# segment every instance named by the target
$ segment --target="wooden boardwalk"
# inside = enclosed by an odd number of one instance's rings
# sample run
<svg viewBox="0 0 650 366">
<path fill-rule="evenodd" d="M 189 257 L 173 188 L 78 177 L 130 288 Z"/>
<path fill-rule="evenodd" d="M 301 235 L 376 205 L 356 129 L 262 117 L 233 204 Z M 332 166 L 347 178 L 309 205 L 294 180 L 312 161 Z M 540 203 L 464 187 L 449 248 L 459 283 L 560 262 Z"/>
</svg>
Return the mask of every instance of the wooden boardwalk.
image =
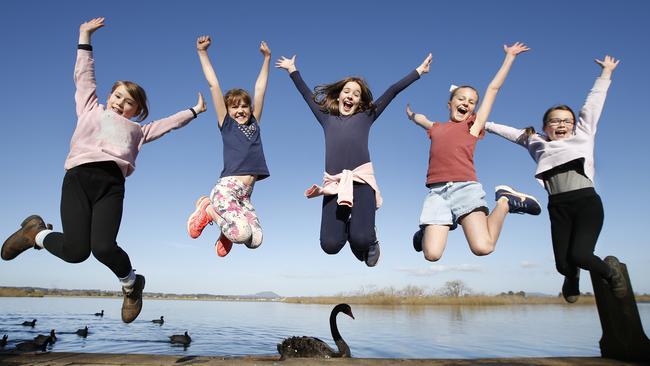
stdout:
<svg viewBox="0 0 650 366">
<path fill-rule="evenodd" d="M 576 365 L 603 366 L 624 365 L 635 366 L 644 364 L 592 357 L 519 358 L 467 359 L 365 359 L 358 358 L 346 359 L 292 359 L 280 362 L 277 356 L 235 357 L 185 356 L 155 355 L 115 354 L 76 353 L 58 352 L 47 352 L 45 353 L 26 353 L 20 354 L 0 353 L 0 364 L 9 366 L 18 365 L 61 366 L 84 365 L 134 365 L 139 366 L 162 365 L 176 366 L 189 365 L 200 365 L 204 366 L 219 365 L 244 365 L 249 366 L 258 365 L 262 366 L 269 365 L 302 365 L 306 366 L 319 365 L 398 365 L 402 366 L 421 365 L 442 365 L 459 366 L 482 365 L 534 365 L 553 366 Z"/>
</svg>

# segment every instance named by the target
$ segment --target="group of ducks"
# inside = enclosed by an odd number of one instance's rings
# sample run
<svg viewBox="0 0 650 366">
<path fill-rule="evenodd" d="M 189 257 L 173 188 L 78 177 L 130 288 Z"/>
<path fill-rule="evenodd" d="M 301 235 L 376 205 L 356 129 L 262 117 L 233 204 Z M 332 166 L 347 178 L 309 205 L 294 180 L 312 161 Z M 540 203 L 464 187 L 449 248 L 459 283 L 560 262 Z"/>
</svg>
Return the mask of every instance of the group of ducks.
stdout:
<svg viewBox="0 0 650 366">
<path fill-rule="evenodd" d="M 324 358 L 351 357 L 351 352 L 349 347 L 342 337 L 338 330 L 336 319 L 339 313 L 343 313 L 354 319 L 351 308 L 348 304 L 338 304 L 332 309 L 329 319 L 330 329 L 332 337 L 338 349 L 339 350 L 335 350 L 319 338 L 306 336 L 295 336 L 284 339 L 282 343 L 277 344 L 277 349 L 280 355 L 280 361 L 289 358 Z M 27 341 L 16 344 L 16 349 L 23 352 L 44 351 L 49 344 L 53 344 L 56 340 L 55 330 L 53 328 L 49 335 L 38 335 L 31 341 Z M 186 330 L 183 334 L 169 336 L 170 343 L 183 345 L 186 348 L 191 342 L 191 338 Z M 85 338 L 89 334 L 87 325 L 85 328 L 76 330 L 76 334 Z M 8 335 L 4 335 L 0 342 L 0 348 L 6 347 Z M 37 319 L 23 322 L 22 325 L 34 327 Z M 154 319 L 151 323 L 163 325 L 165 317 L 161 316 L 160 319 Z M 95 316 L 104 316 L 104 310 L 99 313 L 95 313 Z"/>
<path fill-rule="evenodd" d="M 20 342 L 15 345 L 15 350 L 22 352 L 27 352 L 46 351 L 47 346 L 55 343 L 57 339 L 55 329 L 52 329 L 49 335 L 40 334 L 33 338 L 32 340 Z M 180 334 L 169 336 L 170 343 L 175 344 L 180 344 L 187 347 L 191 342 L 191 338 L 186 330 L 185 334 Z M 73 333 L 84 338 L 88 337 L 88 326 L 77 330 Z M 4 349 L 8 342 L 8 336 L 6 333 L 0 340 L 0 349 Z M 25 321 L 21 324 L 24 326 L 35 327 L 37 319 L 34 319 L 30 321 Z M 164 317 L 162 316 L 158 319 L 152 320 L 152 323 L 161 325 L 164 324 Z M 102 317 L 104 316 L 104 310 L 103 310 L 94 314 L 95 316 Z"/>
</svg>

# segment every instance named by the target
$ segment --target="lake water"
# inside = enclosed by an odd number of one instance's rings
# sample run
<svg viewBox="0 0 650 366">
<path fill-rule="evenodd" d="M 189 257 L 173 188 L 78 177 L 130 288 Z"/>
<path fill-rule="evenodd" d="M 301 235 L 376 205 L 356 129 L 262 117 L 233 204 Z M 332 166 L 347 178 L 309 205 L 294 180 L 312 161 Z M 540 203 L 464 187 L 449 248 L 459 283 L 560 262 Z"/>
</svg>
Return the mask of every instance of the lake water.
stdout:
<svg viewBox="0 0 650 366">
<path fill-rule="evenodd" d="M 224 356 L 276 354 L 276 344 L 286 337 L 296 335 L 316 336 L 333 346 L 328 321 L 331 306 L 294 304 L 270 302 L 237 302 L 146 300 L 140 317 L 131 324 L 122 324 L 120 317 L 121 299 L 81 298 L 0 298 L 0 335 L 9 334 L 9 345 L 4 349 L 11 349 L 18 342 L 56 329 L 58 341 L 48 349 L 58 352 L 82 352 L 207 355 Z M 602 333 L 595 306 L 543 305 L 476 307 L 468 306 L 398 306 L 386 307 L 353 305 L 354 320 L 341 313 L 338 318 L 339 330 L 350 346 L 353 357 L 464 358 L 507 357 L 591 356 L 600 356 L 598 342 Z M 182 333 L 187 330 L 192 338 L 192 344 L 186 348 L 169 344 L 168 336 Z M 647 335 L 650 321 L 650 304 L 639 304 L 639 311 Z M 87 325 L 90 331 L 87 338 L 78 337 L 74 332 Z M 22 321 L 38 319 L 35 328 L 22 326 Z M 164 315 L 165 323 L 161 326 L 150 322 Z M 94 317 L 94 313 L 104 309 L 105 317 Z"/>
</svg>

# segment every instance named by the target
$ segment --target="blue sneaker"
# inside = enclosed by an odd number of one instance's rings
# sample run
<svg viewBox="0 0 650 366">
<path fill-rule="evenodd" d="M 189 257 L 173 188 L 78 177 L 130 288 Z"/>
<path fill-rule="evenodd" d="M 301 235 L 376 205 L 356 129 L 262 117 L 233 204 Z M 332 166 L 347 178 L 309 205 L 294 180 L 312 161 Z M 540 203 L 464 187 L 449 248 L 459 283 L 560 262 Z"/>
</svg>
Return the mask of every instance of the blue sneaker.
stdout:
<svg viewBox="0 0 650 366">
<path fill-rule="evenodd" d="M 423 237 L 424 233 L 422 228 L 414 233 L 412 241 L 413 242 L 413 246 L 416 252 L 422 252 L 422 245 Z"/>
<path fill-rule="evenodd" d="M 501 197 L 505 197 L 508 199 L 509 211 L 511 213 L 538 215 L 541 213 L 541 208 L 537 199 L 532 196 L 516 191 L 510 187 L 505 185 L 501 185 L 496 187 L 495 188 L 495 200 L 498 201 Z"/>
</svg>

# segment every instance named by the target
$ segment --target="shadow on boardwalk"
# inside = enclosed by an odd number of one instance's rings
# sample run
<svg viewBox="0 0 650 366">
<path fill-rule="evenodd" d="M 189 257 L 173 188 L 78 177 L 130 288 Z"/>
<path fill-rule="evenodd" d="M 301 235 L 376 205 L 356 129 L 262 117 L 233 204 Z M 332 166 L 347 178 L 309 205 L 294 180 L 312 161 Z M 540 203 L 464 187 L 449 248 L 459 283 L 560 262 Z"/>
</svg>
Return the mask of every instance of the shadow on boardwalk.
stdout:
<svg viewBox="0 0 650 366">
<path fill-rule="evenodd" d="M 51 366 L 76 365 L 203 365 L 300 365 L 308 366 L 315 365 L 399 365 L 403 366 L 418 365 L 443 365 L 458 366 L 481 365 L 542 365 L 546 366 L 577 365 L 603 366 L 618 365 L 642 365 L 642 364 L 599 358 L 576 357 L 531 358 L 461 359 L 354 359 L 292 359 L 284 361 L 279 361 L 277 356 L 234 357 L 190 356 L 103 354 L 53 352 L 37 354 L 0 354 L 0 365 L 47 365 Z"/>
</svg>

